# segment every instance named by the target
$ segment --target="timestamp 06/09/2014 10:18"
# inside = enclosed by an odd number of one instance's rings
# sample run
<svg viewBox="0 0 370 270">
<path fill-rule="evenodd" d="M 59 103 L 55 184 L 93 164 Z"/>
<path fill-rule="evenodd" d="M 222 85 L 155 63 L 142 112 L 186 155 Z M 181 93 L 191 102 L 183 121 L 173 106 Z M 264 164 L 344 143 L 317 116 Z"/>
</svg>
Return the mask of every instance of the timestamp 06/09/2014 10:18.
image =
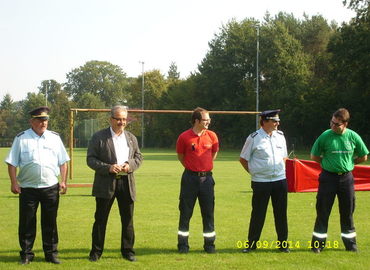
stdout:
<svg viewBox="0 0 370 270">
<path fill-rule="evenodd" d="M 248 241 L 240 241 L 240 240 L 236 242 L 236 244 L 237 248 L 241 249 L 242 248 L 249 248 L 253 246 L 258 249 L 284 248 L 295 249 L 300 249 L 305 248 L 309 249 L 314 248 L 319 248 L 321 244 L 321 243 L 317 241 L 311 242 L 313 241 L 293 241 L 289 240 L 285 241 L 278 241 L 274 240 L 270 241 L 265 240 L 261 241 L 256 241 L 255 243 Z M 326 241 L 325 246 L 325 248 L 330 249 L 336 249 L 340 248 L 339 245 L 340 242 L 336 240 L 332 241 Z"/>
</svg>

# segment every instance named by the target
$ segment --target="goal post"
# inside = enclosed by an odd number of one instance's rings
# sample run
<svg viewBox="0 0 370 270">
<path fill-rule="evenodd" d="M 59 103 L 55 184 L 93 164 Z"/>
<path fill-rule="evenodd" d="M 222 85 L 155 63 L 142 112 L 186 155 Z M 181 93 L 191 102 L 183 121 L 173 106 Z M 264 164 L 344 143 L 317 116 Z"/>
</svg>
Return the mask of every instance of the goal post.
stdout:
<svg viewBox="0 0 370 270">
<path fill-rule="evenodd" d="M 112 109 L 92 109 L 74 108 L 70 108 L 70 126 L 69 149 L 70 162 L 69 171 L 69 179 L 73 179 L 74 161 L 73 163 L 74 140 L 74 126 L 75 122 L 74 117 L 77 112 L 110 112 Z M 158 110 L 136 109 L 126 109 L 130 113 L 136 113 L 143 114 L 147 113 L 152 114 L 150 113 L 156 114 L 160 113 L 165 114 L 191 114 L 194 110 Z M 258 114 L 261 112 L 249 111 L 207 111 L 211 114 L 239 115 L 248 115 Z"/>
</svg>

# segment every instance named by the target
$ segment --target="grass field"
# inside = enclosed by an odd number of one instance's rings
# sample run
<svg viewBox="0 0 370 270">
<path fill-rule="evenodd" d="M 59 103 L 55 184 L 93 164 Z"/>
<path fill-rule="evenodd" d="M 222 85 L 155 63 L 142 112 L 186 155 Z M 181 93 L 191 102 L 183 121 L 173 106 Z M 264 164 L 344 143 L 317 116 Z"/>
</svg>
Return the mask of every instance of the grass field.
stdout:
<svg viewBox="0 0 370 270">
<path fill-rule="evenodd" d="M 190 253 L 179 255 L 176 251 L 177 238 L 179 182 L 182 169 L 173 150 L 144 149 L 144 164 L 136 173 L 138 199 L 135 205 L 136 254 L 138 261 L 132 264 L 120 257 L 120 222 L 116 202 L 111 212 L 107 230 L 105 250 L 102 259 L 96 263 L 88 262 L 88 255 L 91 243 L 91 232 L 95 203 L 90 187 L 76 188 L 69 188 L 67 194 L 61 197 L 58 220 L 60 258 L 62 262 L 58 267 L 44 262 L 39 225 L 37 237 L 34 248 L 36 255 L 34 262 L 27 266 L 19 266 L 19 249 L 17 233 L 18 221 L 18 197 L 10 192 L 10 187 L 6 166 L 3 161 L 9 149 L 0 148 L 0 244 L 0 269 L 120 269 L 281 269 L 370 269 L 370 192 L 356 192 L 355 224 L 358 236 L 359 253 L 345 252 L 340 236 L 339 216 L 337 204 L 334 205 L 330 220 L 328 242 L 332 247 L 319 254 L 313 254 L 308 247 L 315 219 L 315 193 L 290 193 L 288 205 L 289 239 L 292 245 L 291 254 L 284 254 L 277 251 L 274 244 L 269 248 L 261 248 L 253 253 L 243 255 L 237 245 L 246 240 L 251 207 L 251 199 L 250 178 L 238 162 L 239 151 L 221 151 L 216 161 L 214 170 L 216 199 L 215 221 L 217 237 L 216 244 L 217 254 L 204 254 L 202 247 L 203 243 L 200 211 L 197 205 L 191 222 L 190 235 Z M 74 178 L 69 183 L 92 183 L 93 172 L 85 164 L 86 149 L 76 149 L 74 154 L 75 162 Z M 270 204 L 261 239 L 270 245 L 276 240 L 273 218 Z M 297 157 L 307 159 L 307 154 L 303 153 Z M 337 242 L 339 247 L 333 248 Z"/>
</svg>

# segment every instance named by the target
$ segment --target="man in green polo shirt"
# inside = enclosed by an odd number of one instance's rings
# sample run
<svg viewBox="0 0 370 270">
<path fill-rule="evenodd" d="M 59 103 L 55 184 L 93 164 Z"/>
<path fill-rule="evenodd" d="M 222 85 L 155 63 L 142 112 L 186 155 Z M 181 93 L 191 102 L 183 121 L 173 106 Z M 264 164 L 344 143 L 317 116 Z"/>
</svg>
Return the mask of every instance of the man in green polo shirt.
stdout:
<svg viewBox="0 0 370 270">
<path fill-rule="evenodd" d="M 367 160 L 368 150 L 360 136 L 354 131 L 347 128 L 350 117 L 349 112 L 343 108 L 339 108 L 333 115 L 330 122 L 330 128 L 322 133 L 315 142 L 311 151 L 311 159 L 321 164 L 322 171 L 319 177 L 319 186 L 317 195 L 316 208 L 317 215 L 312 238 L 312 251 L 319 254 L 325 246 L 329 216 L 336 196 L 338 197 L 341 229 L 341 235 L 346 251 L 357 251 L 356 238 L 356 233 L 353 220 L 353 214 L 355 205 L 354 180 L 352 173 L 355 164 L 358 164 Z"/>
</svg>

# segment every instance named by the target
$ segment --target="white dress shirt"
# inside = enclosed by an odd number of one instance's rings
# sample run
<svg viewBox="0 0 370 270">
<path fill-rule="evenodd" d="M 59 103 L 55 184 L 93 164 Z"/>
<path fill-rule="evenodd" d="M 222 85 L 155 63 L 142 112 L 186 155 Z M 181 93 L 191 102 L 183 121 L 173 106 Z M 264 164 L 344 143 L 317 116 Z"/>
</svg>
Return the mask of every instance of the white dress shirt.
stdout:
<svg viewBox="0 0 370 270">
<path fill-rule="evenodd" d="M 129 149 L 124 131 L 119 135 L 118 135 L 114 132 L 112 128 L 110 128 L 112 136 L 113 142 L 117 160 L 117 164 L 119 165 L 123 165 L 124 163 L 128 161 L 129 153 Z"/>
</svg>

